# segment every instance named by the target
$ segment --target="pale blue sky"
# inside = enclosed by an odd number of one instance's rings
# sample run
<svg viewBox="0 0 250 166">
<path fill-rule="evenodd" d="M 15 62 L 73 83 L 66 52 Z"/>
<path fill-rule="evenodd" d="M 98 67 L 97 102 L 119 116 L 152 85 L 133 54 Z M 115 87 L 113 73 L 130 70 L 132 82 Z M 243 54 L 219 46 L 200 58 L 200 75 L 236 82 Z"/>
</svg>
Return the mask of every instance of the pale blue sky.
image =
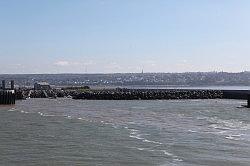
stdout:
<svg viewBox="0 0 250 166">
<path fill-rule="evenodd" d="M 234 72 L 250 70 L 250 0 L 244 0 L 0 0 L 0 73 L 102 73 L 125 72 L 139 72 L 143 69 L 147 72 L 174 72 L 197 71 L 227 71 Z"/>
</svg>

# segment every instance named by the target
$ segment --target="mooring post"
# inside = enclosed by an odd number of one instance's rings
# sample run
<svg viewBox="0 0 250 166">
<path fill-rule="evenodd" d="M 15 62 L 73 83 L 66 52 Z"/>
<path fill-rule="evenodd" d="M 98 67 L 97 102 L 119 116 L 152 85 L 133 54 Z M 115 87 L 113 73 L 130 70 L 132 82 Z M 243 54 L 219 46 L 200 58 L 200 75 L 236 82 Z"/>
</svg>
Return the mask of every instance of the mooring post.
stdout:
<svg viewBox="0 0 250 166">
<path fill-rule="evenodd" d="M 0 91 L 0 104 L 3 104 L 3 91 Z"/>
<path fill-rule="evenodd" d="M 14 80 L 11 80 L 11 90 L 14 90 Z"/>
<path fill-rule="evenodd" d="M 250 108 L 250 94 L 248 94 L 247 97 L 247 108 Z"/>
</svg>

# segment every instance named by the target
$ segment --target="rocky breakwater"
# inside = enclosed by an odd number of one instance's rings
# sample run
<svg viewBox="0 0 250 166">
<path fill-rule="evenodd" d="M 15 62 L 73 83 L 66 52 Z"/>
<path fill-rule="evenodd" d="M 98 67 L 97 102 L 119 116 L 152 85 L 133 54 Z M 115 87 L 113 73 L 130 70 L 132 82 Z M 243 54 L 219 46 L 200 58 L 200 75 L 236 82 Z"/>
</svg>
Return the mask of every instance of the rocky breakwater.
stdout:
<svg viewBox="0 0 250 166">
<path fill-rule="evenodd" d="M 158 100 L 156 99 L 161 100 L 180 99 L 209 99 L 222 98 L 223 94 L 222 91 L 216 90 L 164 90 L 146 89 L 148 90 L 142 89 L 117 89 L 113 90 L 92 90 L 79 93 L 73 95 L 73 99 L 97 100 Z"/>
<path fill-rule="evenodd" d="M 19 89 L 15 91 L 16 96 L 16 100 L 20 100 L 28 98 L 51 98 L 64 97 L 68 97 L 70 95 L 74 95 L 77 93 L 74 91 L 67 91 L 54 89 L 48 90 L 41 90 L 25 89 Z"/>
</svg>

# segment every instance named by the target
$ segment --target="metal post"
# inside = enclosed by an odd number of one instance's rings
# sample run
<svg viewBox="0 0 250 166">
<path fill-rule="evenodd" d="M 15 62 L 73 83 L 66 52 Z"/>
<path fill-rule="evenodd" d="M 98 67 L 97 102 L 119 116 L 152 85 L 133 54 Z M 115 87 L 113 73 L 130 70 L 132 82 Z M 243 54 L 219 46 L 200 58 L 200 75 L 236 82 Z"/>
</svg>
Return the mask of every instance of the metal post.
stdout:
<svg viewBox="0 0 250 166">
<path fill-rule="evenodd" d="M 248 94 L 247 97 L 247 108 L 250 108 L 250 94 Z"/>
<path fill-rule="evenodd" d="M 11 90 L 14 90 L 14 80 L 11 80 Z"/>
</svg>

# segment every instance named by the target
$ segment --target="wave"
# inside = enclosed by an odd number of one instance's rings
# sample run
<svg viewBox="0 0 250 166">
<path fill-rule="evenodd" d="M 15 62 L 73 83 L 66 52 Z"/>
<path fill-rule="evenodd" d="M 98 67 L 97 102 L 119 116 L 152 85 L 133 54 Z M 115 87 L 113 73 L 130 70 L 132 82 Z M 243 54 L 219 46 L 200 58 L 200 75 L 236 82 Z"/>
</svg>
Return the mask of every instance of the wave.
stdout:
<svg viewBox="0 0 250 166">
<path fill-rule="evenodd" d="M 246 135 L 244 134 L 240 134 L 236 135 L 229 135 L 225 137 L 226 139 L 238 141 L 241 140 L 243 140 L 242 136 Z"/>
<path fill-rule="evenodd" d="M 197 131 L 189 129 L 188 132 L 192 133 L 196 133 Z"/>
<path fill-rule="evenodd" d="M 165 155 L 170 156 L 174 156 L 174 155 L 166 150 L 160 150 L 148 148 L 134 147 L 128 147 L 131 148 L 136 149 L 140 151 L 144 151 L 155 152 L 160 152 L 164 154 Z"/>
<path fill-rule="evenodd" d="M 166 150 L 163 150 L 159 149 L 161 150 L 157 149 L 148 148 L 134 147 L 128 147 L 131 148 L 136 149 L 140 151 L 141 151 L 156 152 L 161 153 L 167 156 L 167 157 L 171 157 L 173 162 L 181 162 L 184 160 L 182 159 L 181 159 L 177 156 L 171 153 Z"/>
<path fill-rule="evenodd" d="M 22 113 L 26 113 L 25 114 L 29 113 L 29 112 L 21 110 L 19 110 L 16 108 L 12 108 L 6 111 L 11 112 L 13 112 L 18 111 Z"/>
<path fill-rule="evenodd" d="M 16 108 L 12 108 L 6 111 L 13 112 L 18 110 Z"/>
<path fill-rule="evenodd" d="M 69 115 L 63 115 L 65 118 L 70 119 L 73 117 Z"/>
<path fill-rule="evenodd" d="M 155 141 L 151 141 L 151 140 L 144 139 L 143 142 L 153 143 L 154 144 L 158 144 L 162 145 L 163 143 Z"/>
<path fill-rule="evenodd" d="M 157 141 L 149 140 L 141 136 L 145 135 L 149 135 L 147 134 L 143 134 L 139 133 L 139 130 L 133 129 L 129 129 L 128 127 L 129 132 L 130 130 L 130 135 L 129 136 L 130 138 L 134 138 L 138 140 L 142 140 L 142 142 L 150 143 L 155 144 L 162 145 L 163 143 Z"/>
<path fill-rule="evenodd" d="M 214 118 L 209 118 L 208 121 L 212 124 L 208 126 L 216 129 L 227 130 L 246 130 L 250 129 L 250 124 L 246 123 L 245 123 L 242 121 L 240 121 L 236 119 L 232 119 L 226 120 L 220 119 L 217 117 L 212 117 Z"/>
<path fill-rule="evenodd" d="M 208 127 L 201 131 L 199 132 L 204 132 L 218 135 L 224 137 L 225 139 L 237 141 L 246 139 L 249 140 L 250 130 L 250 124 L 246 122 L 238 120 L 239 119 L 222 119 L 216 116 L 212 117 L 207 117 L 203 116 L 201 117 L 197 117 L 198 120 L 204 120 L 208 122 Z"/>
<path fill-rule="evenodd" d="M 21 113 L 25 113 L 25 114 L 29 113 L 29 112 L 21 110 Z"/>
<path fill-rule="evenodd" d="M 49 114 L 40 112 L 36 112 L 41 116 L 46 117 L 54 117 L 59 115 L 57 115 Z"/>
</svg>

